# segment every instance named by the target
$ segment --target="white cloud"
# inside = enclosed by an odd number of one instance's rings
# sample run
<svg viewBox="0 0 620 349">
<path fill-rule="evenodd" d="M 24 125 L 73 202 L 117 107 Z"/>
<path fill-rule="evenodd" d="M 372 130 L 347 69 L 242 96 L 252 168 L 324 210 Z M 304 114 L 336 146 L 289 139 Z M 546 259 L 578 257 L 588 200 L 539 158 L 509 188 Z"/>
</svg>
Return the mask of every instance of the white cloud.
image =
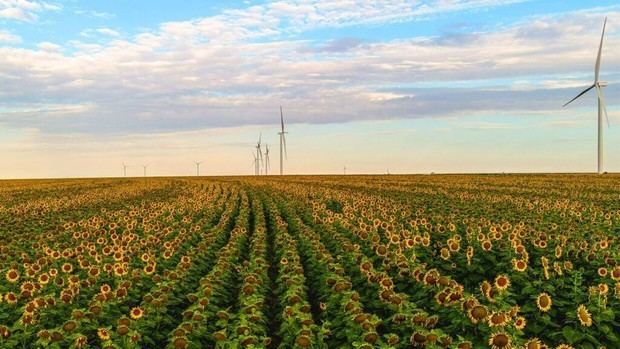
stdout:
<svg viewBox="0 0 620 349">
<path fill-rule="evenodd" d="M 1 31 L 0 29 L 0 43 L 20 43 L 22 40 L 20 36 L 11 33 L 7 31 Z"/>
<path fill-rule="evenodd" d="M 26 0 L 0 0 L 0 18 L 4 18 L 9 19 L 28 22 L 35 21 L 38 17 L 38 13 L 46 11 L 57 11 L 63 9 L 60 5 L 42 1 Z"/>
<path fill-rule="evenodd" d="M 100 28 L 96 30 L 98 33 L 114 37 L 117 37 L 121 35 L 120 32 L 117 31 L 109 28 Z"/>
<path fill-rule="evenodd" d="M 88 118 L 61 126 L 40 118 L 29 120 L 45 132 L 64 132 L 68 131 L 103 133 L 176 131 L 207 127 L 264 124 L 273 120 L 278 105 L 283 104 L 290 121 L 320 123 L 375 119 L 438 117 L 483 113 L 550 113 L 579 91 L 575 88 L 591 73 L 600 29 L 601 14 L 589 12 L 572 13 L 551 17 L 540 17 L 492 32 L 473 33 L 464 40 L 451 37 L 428 37 L 359 44 L 354 38 L 329 42 L 315 50 L 299 49 L 309 46 L 307 41 L 285 40 L 275 33 L 287 31 L 283 20 L 268 11 L 288 12 L 295 22 L 297 16 L 314 25 L 325 23 L 300 3 L 296 6 L 279 2 L 197 20 L 165 23 L 156 31 L 138 34 L 132 39 L 114 39 L 104 44 L 73 41 L 67 49 L 51 43 L 41 43 L 38 50 L 0 47 L 0 83 L 7 88 L 0 91 L 0 99 L 14 103 L 40 103 L 44 101 L 97 106 L 88 110 Z M 609 49 L 620 44 L 616 30 L 611 23 L 620 21 L 620 12 L 611 12 L 601 75 L 606 79 L 620 75 L 620 51 Z M 346 2 L 315 5 L 318 13 L 347 9 Z M 362 18 L 352 1 L 348 14 L 342 14 L 344 23 L 349 19 Z M 618 88 L 610 85 L 606 92 L 608 101 L 618 100 Z M 411 87 L 418 82 L 437 83 L 440 87 Z M 23 125 L 27 122 L 11 117 L 8 124 Z M 455 4 L 448 2 L 438 6 L 445 10 L 453 8 Z M 467 2 L 471 7 L 496 2 Z M 374 2 L 356 3 L 361 6 L 376 6 Z M 264 6 L 278 5 L 274 10 Z M 6 117 L 0 111 L 0 122 Z"/>
</svg>

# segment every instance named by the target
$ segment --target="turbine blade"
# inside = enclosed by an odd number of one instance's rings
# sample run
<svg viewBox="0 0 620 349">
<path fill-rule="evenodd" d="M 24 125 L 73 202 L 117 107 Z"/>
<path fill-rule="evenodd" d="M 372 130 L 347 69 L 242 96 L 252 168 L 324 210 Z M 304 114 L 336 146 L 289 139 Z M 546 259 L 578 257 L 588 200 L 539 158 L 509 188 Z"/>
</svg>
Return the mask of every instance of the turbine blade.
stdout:
<svg viewBox="0 0 620 349">
<path fill-rule="evenodd" d="M 282 135 L 283 145 L 285 157 L 287 160 L 287 154 L 286 139 L 284 133 Z"/>
<path fill-rule="evenodd" d="M 572 102 L 596 86 L 596 84 L 594 84 L 592 85 L 583 91 L 575 97 L 568 102 L 563 105 L 563 107 L 565 107 Z"/>
<path fill-rule="evenodd" d="M 606 25 L 607 17 L 605 17 L 600 43 L 595 67 L 595 83 L 599 81 L 599 74 L 601 61 L 601 57 L 603 42 L 605 30 Z"/>
<path fill-rule="evenodd" d="M 280 106 L 281 120 L 281 130 L 283 134 L 284 132 L 284 128 L 283 115 L 282 106 Z"/>
<path fill-rule="evenodd" d="M 604 96 L 602 88 L 601 88 L 597 86 L 597 89 L 596 89 L 598 96 L 599 102 L 601 105 L 601 109 L 603 110 L 607 123 L 608 127 L 610 127 L 609 119 L 608 116 L 607 112 L 606 107 Z"/>
</svg>

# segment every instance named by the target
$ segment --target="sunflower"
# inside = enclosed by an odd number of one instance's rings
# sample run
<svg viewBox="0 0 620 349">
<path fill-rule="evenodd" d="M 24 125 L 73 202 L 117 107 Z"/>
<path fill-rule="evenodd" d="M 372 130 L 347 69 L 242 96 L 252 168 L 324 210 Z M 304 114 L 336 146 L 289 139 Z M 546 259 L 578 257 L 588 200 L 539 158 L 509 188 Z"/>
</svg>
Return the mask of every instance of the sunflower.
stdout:
<svg viewBox="0 0 620 349">
<path fill-rule="evenodd" d="M 62 327 L 65 332 L 70 332 L 76 329 L 77 327 L 77 322 L 73 320 L 68 320 L 70 321 L 65 322 Z"/>
<path fill-rule="evenodd" d="M 61 268 L 61 270 L 65 273 L 69 273 L 73 271 L 73 267 L 72 264 L 68 263 L 64 263 Z"/>
<path fill-rule="evenodd" d="M 100 291 L 102 294 L 106 294 L 110 292 L 111 292 L 111 287 L 107 284 L 102 284 L 100 287 Z"/>
<path fill-rule="evenodd" d="M 598 275 L 602 277 L 606 277 L 608 275 L 608 271 L 607 268 L 603 267 L 599 267 L 601 268 L 598 268 Z"/>
<path fill-rule="evenodd" d="M 6 272 L 6 278 L 10 283 L 14 283 L 18 281 L 20 276 L 16 269 L 11 269 Z"/>
<path fill-rule="evenodd" d="M 546 312 L 549 311 L 552 305 L 552 300 L 550 296 L 546 293 L 542 293 L 538 295 L 536 302 L 538 307 L 540 311 Z"/>
<path fill-rule="evenodd" d="M 590 313 L 586 307 L 582 303 L 577 309 L 577 316 L 582 326 L 589 327 L 592 325 L 592 318 Z"/>
<path fill-rule="evenodd" d="M 611 273 L 611 278 L 615 281 L 620 281 L 620 266 L 617 266 L 613 268 L 610 273 Z"/>
<path fill-rule="evenodd" d="M 488 318 L 488 323 L 490 327 L 502 327 L 506 325 L 509 322 L 510 318 L 507 313 L 501 312 L 493 312 Z"/>
<path fill-rule="evenodd" d="M 109 340 L 110 339 L 110 335 L 108 329 L 104 328 L 100 328 L 97 330 L 97 334 L 99 338 L 103 341 Z"/>
<path fill-rule="evenodd" d="M 523 272 L 527 269 L 528 265 L 527 262 L 521 259 L 517 260 L 518 259 L 513 259 L 513 267 L 515 271 L 519 272 Z"/>
<path fill-rule="evenodd" d="M 78 335 L 80 336 L 77 336 L 74 342 L 74 346 L 77 348 L 82 348 L 86 346 L 88 341 L 88 339 L 87 337 L 83 335 Z"/>
<path fill-rule="evenodd" d="M 147 264 L 143 269 L 144 273 L 148 275 L 152 275 L 155 271 L 155 269 L 154 265 L 150 264 Z"/>
<path fill-rule="evenodd" d="M 182 349 L 187 348 L 187 347 L 189 344 L 189 342 L 187 338 L 185 337 L 177 337 L 173 340 L 173 344 L 172 342 L 174 348 Z"/>
<path fill-rule="evenodd" d="M 483 305 L 477 305 L 473 307 L 472 307 L 467 314 L 471 321 L 475 324 L 484 319 L 488 316 L 488 312 L 487 308 Z"/>
<path fill-rule="evenodd" d="M 489 338 L 489 345 L 491 345 L 492 349 L 497 349 L 510 348 L 511 346 L 511 339 L 509 335 L 503 332 L 499 332 L 494 334 Z"/>
<path fill-rule="evenodd" d="M 537 338 L 534 338 L 527 341 L 524 347 L 524 348 L 529 349 L 541 349 L 543 345 L 541 341 Z"/>
<path fill-rule="evenodd" d="M 14 304 L 17 303 L 17 297 L 13 292 L 9 292 L 4 295 L 4 297 L 5 301 L 10 304 Z"/>
<path fill-rule="evenodd" d="M 135 320 L 139 319 L 144 315 L 144 311 L 139 307 L 135 307 L 131 309 L 130 313 L 130 317 Z"/>
<path fill-rule="evenodd" d="M 557 346 L 556 349 L 574 349 L 573 347 L 567 344 L 561 344 Z"/>
<path fill-rule="evenodd" d="M 514 322 L 514 325 L 517 330 L 523 330 L 525 327 L 527 323 L 525 318 L 522 316 L 518 317 L 517 317 Z"/>
<path fill-rule="evenodd" d="M 495 282 L 495 286 L 498 290 L 503 291 L 507 289 L 510 285 L 510 279 L 505 275 L 500 275 L 496 277 Z"/>
<path fill-rule="evenodd" d="M 43 273 L 38 277 L 38 281 L 41 285 L 45 285 L 49 282 L 50 278 L 48 274 L 47 273 Z"/>
</svg>

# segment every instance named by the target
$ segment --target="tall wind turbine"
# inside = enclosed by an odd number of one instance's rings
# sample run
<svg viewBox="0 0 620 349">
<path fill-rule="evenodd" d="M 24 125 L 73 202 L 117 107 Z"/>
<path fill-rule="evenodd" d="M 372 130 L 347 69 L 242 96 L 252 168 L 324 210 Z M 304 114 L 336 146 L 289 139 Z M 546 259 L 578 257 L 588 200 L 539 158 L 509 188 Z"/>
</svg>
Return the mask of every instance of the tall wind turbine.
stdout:
<svg viewBox="0 0 620 349">
<path fill-rule="evenodd" d="M 289 132 L 284 132 L 284 124 L 283 117 L 282 106 L 280 106 L 281 122 L 281 131 L 279 132 L 278 133 L 280 137 L 280 175 L 283 175 L 283 150 L 284 152 L 284 156 L 288 157 L 287 156 L 286 149 L 286 143 L 285 134 Z"/>
<path fill-rule="evenodd" d="M 141 166 L 143 167 L 143 173 L 144 177 L 146 177 L 146 173 L 147 167 L 150 165 L 146 164 Z"/>
<path fill-rule="evenodd" d="M 262 132 L 261 134 L 260 132 L 258 142 L 256 146 L 256 156 L 255 173 L 256 175 L 260 175 L 260 169 L 263 158 L 261 147 Z"/>
<path fill-rule="evenodd" d="M 123 161 L 123 165 L 124 177 L 128 176 L 127 175 L 127 172 L 126 172 L 128 165 L 126 165 Z"/>
<path fill-rule="evenodd" d="M 256 176 L 257 174 L 256 170 L 258 166 L 257 164 L 258 160 L 258 159 L 255 153 L 253 152 L 252 151 L 253 159 L 254 159 L 252 165 L 254 168 L 254 172 Z"/>
<path fill-rule="evenodd" d="M 268 175 L 268 171 L 270 167 L 269 150 L 268 144 L 266 144 L 265 159 L 264 165 L 265 171 L 265 175 Z"/>
<path fill-rule="evenodd" d="M 205 161 L 198 161 L 200 162 L 194 161 L 194 162 L 196 166 L 196 176 L 200 176 L 200 171 L 199 173 L 200 165 L 201 163 Z"/>
<path fill-rule="evenodd" d="M 598 174 L 603 174 L 603 112 L 609 126 L 609 120 L 604 99 L 603 88 L 607 86 L 607 82 L 599 81 L 599 76 L 601 61 L 601 55 L 605 30 L 607 18 L 605 18 L 595 66 L 594 74 L 594 81 L 592 85 L 580 93 L 564 105 L 564 107 L 594 88 L 595 87 L 598 98 L 598 166 L 597 170 Z"/>
</svg>

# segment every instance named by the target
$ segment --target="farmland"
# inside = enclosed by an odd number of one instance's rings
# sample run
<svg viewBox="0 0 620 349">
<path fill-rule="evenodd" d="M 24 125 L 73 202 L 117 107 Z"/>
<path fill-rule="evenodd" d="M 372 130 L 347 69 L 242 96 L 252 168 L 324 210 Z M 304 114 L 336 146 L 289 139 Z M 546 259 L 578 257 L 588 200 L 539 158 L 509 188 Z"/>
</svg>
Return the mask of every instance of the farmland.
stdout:
<svg viewBox="0 0 620 349">
<path fill-rule="evenodd" d="M 474 175 L 390 176 L 345 176 L 230 177 L 3 181 L 0 185 L 0 348 L 519 348 L 620 348 L 620 175 Z"/>
</svg>

